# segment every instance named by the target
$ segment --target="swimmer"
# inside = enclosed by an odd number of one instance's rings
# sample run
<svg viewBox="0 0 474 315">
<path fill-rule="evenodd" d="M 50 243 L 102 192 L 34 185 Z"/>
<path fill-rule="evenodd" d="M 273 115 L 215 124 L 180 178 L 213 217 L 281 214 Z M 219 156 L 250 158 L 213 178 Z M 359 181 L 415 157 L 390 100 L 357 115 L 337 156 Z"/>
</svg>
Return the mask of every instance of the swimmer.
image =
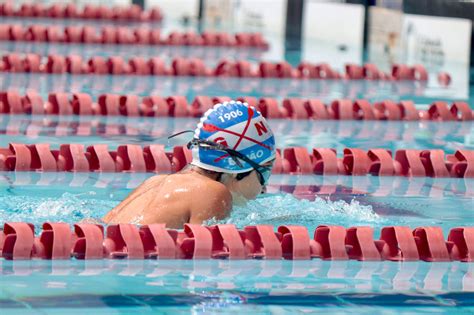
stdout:
<svg viewBox="0 0 474 315">
<path fill-rule="evenodd" d="M 146 180 L 118 205 L 103 217 L 103 221 L 108 224 L 127 223 L 142 224 L 165 223 L 168 228 L 182 228 L 185 223 L 200 224 L 210 218 L 223 219 L 230 214 L 233 204 L 241 204 L 256 197 L 263 192 L 270 176 L 275 158 L 275 142 L 273 134 L 265 118 L 246 103 L 231 101 L 216 105 L 205 113 L 198 124 L 193 139 L 186 145 L 192 151 L 193 161 L 178 173 L 169 175 L 156 175 Z"/>
</svg>

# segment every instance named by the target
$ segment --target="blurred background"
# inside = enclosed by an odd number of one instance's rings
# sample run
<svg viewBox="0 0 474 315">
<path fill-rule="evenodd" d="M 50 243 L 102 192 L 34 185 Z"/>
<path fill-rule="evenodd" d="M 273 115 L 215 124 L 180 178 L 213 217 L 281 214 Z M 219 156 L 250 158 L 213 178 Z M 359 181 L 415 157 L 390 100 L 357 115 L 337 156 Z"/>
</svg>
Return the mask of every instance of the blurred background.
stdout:
<svg viewBox="0 0 474 315">
<path fill-rule="evenodd" d="M 90 145 L 100 143 L 112 150 L 123 144 L 163 144 L 170 153 L 174 146 L 186 144 L 189 138 L 185 137 L 168 140 L 168 135 L 195 127 L 196 117 L 131 117 L 119 115 L 115 105 L 119 95 L 130 95 L 130 109 L 139 97 L 158 97 L 179 96 L 191 105 L 197 96 L 237 98 L 243 96 L 271 98 L 280 103 L 289 98 L 316 99 L 329 104 L 338 99 L 363 99 L 370 102 L 410 100 L 419 111 L 427 110 L 436 101 L 465 101 L 474 109 L 474 78 L 472 48 L 472 20 L 474 16 L 474 0 L 369 0 L 332 1 L 310 0 L 127 0 L 25 1 L 0 1 L 0 56 L 11 53 L 15 55 L 38 54 L 44 62 L 51 55 L 77 55 L 84 60 L 95 56 L 108 58 L 118 56 L 126 62 L 135 57 L 148 58 L 154 57 L 168 65 L 179 57 L 198 58 L 210 69 L 223 60 L 246 60 L 256 68 L 261 61 L 279 62 L 285 60 L 294 66 L 302 62 L 325 63 L 344 74 L 346 64 L 373 63 L 385 73 L 391 73 L 392 64 L 423 65 L 429 73 L 427 80 L 347 80 L 209 76 L 104 74 L 91 73 L 1 72 L 0 77 L 0 91 L 14 91 L 24 96 L 28 91 L 36 91 L 48 105 L 54 102 L 55 93 L 86 93 L 95 101 L 102 95 L 106 115 L 0 115 L 0 148 L 8 147 L 10 143 L 50 144 L 53 149 L 65 143 Z M 474 126 L 471 121 L 365 121 L 272 119 L 270 123 L 277 139 L 277 147 L 334 148 L 341 154 L 344 148 L 384 148 L 393 152 L 406 149 L 440 149 L 449 154 L 462 150 L 474 150 Z M 41 199 L 47 194 L 58 210 L 65 207 L 71 211 L 61 212 L 67 220 L 81 219 L 86 210 L 76 211 L 80 198 L 92 200 L 94 212 L 100 204 L 103 211 L 111 208 L 150 174 L 129 174 L 125 177 L 92 172 L 77 180 L 72 173 L 63 181 L 71 183 L 71 195 L 64 195 L 62 176 L 45 178 L 41 172 L 25 178 L 19 173 L 5 175 L 3 202 L 12 206 L 2 214 L 9 219 L 12 213 L 22 214 L 17 220 L 26 220 L 31 213 L 22 210 L 31 209 L 41 219 L 52 207 Z M 402 178 L 400 182 L 388 177 L 380 186 L 378 177 L 369 183 L 364 176 L 354 182 L 338 184 L 351 200 L 362 194 L 377 194 L 381 191 L 396 191 L 392 197 L 375 201 L 374 208 L 411 210 L 419 209 L 422 216 L 431 218 L 432 213 L 443 213 L 439 220 L 428 222 L 463 222 L 472 212 L 472 182 L 422 181 Z M 174 32 L 185 34 L 200 33 L 206 31 L 223 31 L 233 35 L 240 32 L 261 33 L 268 46 L 237 45 L 233 46 L 192 45 L 183 41 L 177 43 L 169 40 Z M 100 40 L 81 40 L 57 41 L 35 40 L 31 27 L 44 25 L 63 30 L 71 26 L 103 35 Z M 315 182 L 326 177 L 308 176 L 313 182 L 300 182 L 305 177 L 288 176 L 288 181 L 283 177 L 274 177 L 274 186 L 302 186 L 301 191 L 311 197 L 320 190 L 305 187 L 327 186 L 336 187 L 331 181 Z M 154 45 L 114 40 L 104 34 L 117 34 L 119 29 L 155 31 L 156 37 L 169 41 L 156 40 Z M 51 13 L 53 4 L 74 4 L 82 15 L 71 18 L 59 18 Z M 23 41 L 11 38 L 12 28 L 29 30 Z M 27 3 L 42 4 L 44 15 L 28 13 Z M 285 204 L 281 213 L 269 213 L 268 222 L 279 216 L 285 220 L 289 207 Z M 14 9 L 15 14 L 4 14 L 7 3 Z M 114 93 L 109 105 L 105 104 L 105 94 Z M 303 210 L 302 222 L 312 224 Z M 440 73 L 450 77 L 450 82 L 440 80 Z M 23 189 L 28 185 L 20 194 L 22 199 L 16 199 L 17 189 Z M 122 104 L 128 97 L 120 97 L 120 108 L 127 104 Z M 254 224 L 250 215 L 244 224 Z M 313 217 L 318 221 L 321 214 L 315 213 Z M 71 219 L 71 212 L 79 216 Z M 99 196 L 94 191 L 100 186 Z"/>
<path fill-rule="evenodd" d="M 211 64 L 227 57 L 237 59 L 279 61 L 284 59 L 296 66 L 300 61 L 325 62 L 338 69 L 343 69 L 345 63 L 361 64 L 365 62 L 375 63 L 381 70 L 388 71 L 393 63 L 423 64 L 432 75 L 422 94 L 427 98 L 468 100 L 472 107 L 474 75 L 473 67 L 472 32 L 474 13 L 474 0 L 349 0 L 345 1 L 301 0 L 111 0 L 104 2 L 89 0 L 61 1 L 38 1 L 34 2 L 48 5 L 55 3 L 73 3 L 80 7 L 89 4 L 97 4 L 109 6 L 136 4 L 147 10 L 158 6 L 164 18 L 159 22 L 113 21 L 90 21 L 91 25 L 117 24 L 128 25 L 146 24 L 161 29 L 163 35 L 172 31 L 191 30 L 198 32 L 206 30 L 224 30 L 230 32 L 261 32 L 270 44 L 270 49 L 265 52 L 246 51 L 228 53 L 225 48 L 214 49 L 215 55 L 209 57 L 206 63 Z M 61 25 L 80 22 L 72 20 L 56 20 L 36 18 L 28 20 L 2 16 L 2 23 L 57 23 Z M 137 54 L 149 56 L 165 54 L 162 47 L 135 47 Z M 4 41 L 0 46 L 2 52 L 26 50 L 24 44 Z M 438 72 L 448 72 L 453 79 L 449 88 L 441 87 L 436 80 Z M 179 48 L 168 49 L 167 54 L 197 54 Z M 90 55 L 99 54 L 106 48 L 100 46 L 94 51 L 89 47 Z M 9 1 L 16 7 L 32 1 L 18 1 Z M 37 52 L 39 45 L 35 46 L 24 52 Z M 54 45 L 49 45 L 48 49 L 55 49 Z M 82 51 L 81 55 L 88 55 L 87 51 Z M 115 54 L 121 53 L 116 46 Z M 124 55 L 130 55 L 129 49 Z"/>
</svg>

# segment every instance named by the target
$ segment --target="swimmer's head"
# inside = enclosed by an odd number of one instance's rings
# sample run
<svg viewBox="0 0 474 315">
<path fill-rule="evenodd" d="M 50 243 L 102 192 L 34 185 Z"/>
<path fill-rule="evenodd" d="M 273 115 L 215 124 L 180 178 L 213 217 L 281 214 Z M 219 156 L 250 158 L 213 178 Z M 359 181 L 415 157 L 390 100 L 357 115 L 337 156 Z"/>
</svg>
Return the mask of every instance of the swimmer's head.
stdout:
<svg viewBox="0 0 474 315">
<path fill-rule="evenodd" d="M 191 164 L 206 170 L 228 174 L 232 174 L 236 182 L 240 182 L 238 186 L 242 186 L 239 192 L 248 199 L 253 199 L 262 189 L 266 184 L 271 173 L 272 164 L 276 154 L 275 149 L 275 141 L 273 133 L 264 117 L 254 108 L 245 103 L 234 101 L 217 104 L 204 114 L 197 126 L 193 139 L 187 146 L 192 149 L 193 160 Z M 245 185 L 248 189 L 242 190 Z"/>
</svg>

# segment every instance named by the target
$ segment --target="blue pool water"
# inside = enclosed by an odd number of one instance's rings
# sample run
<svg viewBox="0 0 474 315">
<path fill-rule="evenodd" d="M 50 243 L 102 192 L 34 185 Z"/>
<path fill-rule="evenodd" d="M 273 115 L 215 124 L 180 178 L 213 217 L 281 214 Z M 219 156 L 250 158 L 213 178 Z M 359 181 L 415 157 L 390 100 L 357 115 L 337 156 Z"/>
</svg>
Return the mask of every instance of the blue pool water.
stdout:
<svg viewBox="0 0 474 315">
<path fill-rule="evenodd" d="M 270 97 L 279 99 L 287 97 L 314 98 L 329 102 L 335 99 L 365 99 L 370 101 L 393 100 L 413 100 L 418 108 L 426 108 L 435 100 L 465 100 L 473 109 L 474 101 L 459 96 L 465 90 L 460 87 L 442 87 L 434 80 L 424 83 L 405 81 L 396 82 L 390 81 L 334 80 L 267 79 L 255 78 L 227 78 L 223 79 L 218 77 L 191 77 L 116 75 L 112 76 L 104 75 L 37 74 L 15 73 L 3 73 L 0 77 L 0 90 L 16 90 L 22 93 L 29 89 L 37 90 L 44 96 L 51 92 L 62 92 L 66 91 L 72 93 L 82 92 L 89 93 L 95 100 L 98 95 L 106 93 L 129 94 L 134 94 L 142 96 L 153 95 L 169 96 L 174 95 L 185 95 L 190 102 L 195 96 L 200 95 L 239 97 L 243 96 Z"/>
<path fill-rule="evenodd" d="M 116 261 L 27 261 L 13 262 L 0 259 L 0 309 L 9 314 L 126 314 L 135 312 L 168 314 L 250 312 L 261 314 L 303 313 L 366 314 L 414 314 L 441 313 L 474 314 L 474 263 L 460 263 L 321 261 Z M 236 206 L 230 217 L 220 222 L 212 220 L 206 223 L 232 223 L 240 227 L 253 224 L 302 224 L 312 231 L 320 224 L 351 226 L 369 225 L 377 230 L 386 225 L 426 226 L 433 225 L 441 226 L 446 237 L 450 228 L 474 224 L 474 179 L 434 178 L 315 176 L 273 175 L 267 193 L 245 206 Z M 185 95 L 190 102 L 196 95 L 273 97 L 280 100 L 286 97 L 317 98 L 328 101 L 338 98 L 364 98 L 371 101 L 413 99 L 418 109 L 425 109 L 434 99 L 465 100 L 474 108 L 473 98 L 456 84 L 457 76 L 450 87 L 441 87 L 432 76 L 428 83 L 260 79 L 66 75 L 0 73 L 0 90 L 16 90 L 22 93 L 29 89 L 37 89 L 45 100 L 49 92 L 87 92 L 95 98 L 102 93 L 149 95 Z M 34 223 L 38 230 L 44 221 L 63 221 L 71 224 L 88 217 L 99 218 L 116 205 L 133 189 L 152 174 L 129 174 L 0 172 L 0 224 L 9 221 L 26 221 Z M 449 154 L 459 149 L 474 150 L 474 130 L 472 122 L 436 123 L 432 122 L 292 121 L 270 120 L 279 146 L 330 147 L 340 151 L 344 148 L 443 149 Z M 0 115 L 0 148 L 11 142 L 28 143 L 50 143 L 54 149 L 62 143 L 106 143 L 112 149 L 121 144 L 132 143 L 143 145 L 159 143 L 170 147 L 186 143 L 186 137 L 168 142 L 167 135 L 194 127 L 197 119 L 179 118 L 74 117 Z M 74 45 L 0 42 L 0 52 L 79 54 L 85 58 L 93 55 L 130 57 L 159 55 L 167 60 L 176 56 L 200 57 L 211 67 L 220 58 L 245 58 L 253 61 L 272 60 L 277 52 L 274 44 L 269 52 L 204 48 Z M 35 23 L 67 25 L 67 20 L 34 19 Z M 8 18 L 1 22 L 31 24 L 30 19 Z M 91 25 L 98 27 L 108 23 L 87 21 Z M 172 29 L 178 25 L 166 22 L 164 29 Z"/>
<path fill-rule="evenodd" d="M 173 314 L 180 313 L 207 314 L 235 312 L 253 312 L 258 314 L 331 312 L 337 314 L 350 314 L 355 312 L 365 314 L 423 314 L 456 312 L 456 314 L 472 314 L 474 297 L 472 275 L 474 265 L 457 263 L 447 264 L 432 264 L 421 262 L 399 264 L 390 262 L 379 263 L 350 261 L 344 262 L 316 261 L 249 261 L 244 262 L 218 261 L 114 261 L 18 262 L 0 261 L 3 289 L 0 294 L 0 306 L 11 314 L 82 314 L 89 311 L 98 314 L 128 314 L 133 312 Z"/>
<path fill-rule="evenodd" d="M 154 313 L 212 313 L 249 311 L 265 314 L 280 312 L 312 312 L 408 314 L 415 313 L 452 312 L 454 305 L 458 314 L 473 312 L 473 263 L 454 263 L 332 262 L 315 260 L 310 262 L 214 261 L 151 261 L 129 262 L 124 261 L 52 262 L 45 261 L 13 262 L 0 260 L 0 307 L 14 314 L 52 314 L 93 312 L 122 314 L 136 311 Z M 379 228 L 389 225 L 425 226 L 440 225 L 446 235 L 451 228 L 473 223 L 474 179 L 434 178 L 315 176 L 273 175 L 270 180 L 268 192 L 246 206 L 236 206 L 229 218 L 219 222 L 212 220 L 206 223 L 232 223 L 240 227 L 252 224 L 302 224 L 312 231 L 320 224 L 334 224 L 346 226 L 368 225 L 375 228 L 377 238 Z M 26 221 L 34 223 L 38 230 L 44 221 L 63 221 L 71 224 L 88 217 L 100 218 L 151 174 L 64 173 L 0 172 L 0 221 Z M 340 150 L 344 147 L 424 148 L 441 148 L 449 152 L 462 148 L 472 149 L 472 124 L 468 123 L 399 122 L 271 121 L 279 146 L 334 147 Z M 162 143 L 169 147 L 183 143 L 188 139 L 176 139 L 169 143 L 165 136 L 180 130 L 194 128 L 195 119 L 103 117 L 12 116 L 2 116 L 0 127 L 0 145 L 4 146 L 13 141 L 24 143 L 50 143 L 53 148 L 62 143 L 108 143 L 111 149 L 122 143 Z M 370 133 L 375 128 L 381 132 Z"/>
<path fill-rule="evenodd" d="M 209 223 L 232 223 L 241 228 L 257 223 L 262 224 L 280 225 L 291 224 L 304 225 L 311 231 L 320 224 L 331 224 L 347 226 L 368 225 L 378 228 L 388 225 L 406 225 L 411 227 L 436 225 L 441 226 L 446 234 L 452 227 L 463 226 L 467 222 L 474 222 L 472 207 L 474 180 L 418 178 L 414 180 L 398 177 L 392 178 L 331 176 L 333 177 L 275 175 L 271 177 L 268 193 L 249 203 L 245 206 L 236 206 L 229 218 L 218 222 L 211 219 Z M 39 230 L 42 223 L 48 221 L 64 221 L 72 224 L 88 217 L 99 218 L 116 205 L 144 180 L 154 174 L 107 174 L 87 173 L 83 174 L 45 173 L 5 173 L 0 173 L 0 221 L 24 221 L 33 222 Z"/>
<path fill-rule="evenodd" d="M 309 149 L 317 147 L 326 147 L 335 148 L 339 151 L 346 147 L 367 149 L 374 148 L 384 148 L 394 150 L 407 148 L 416 149 L 442 149 L 449 153 L 462 149 L 472 150 L 474 146 L 474 124 L 470 122 L 452 122 L 440 123 L 427 121 L 419 122 L 354 121 L 324 121 L 268 120 L 276 136 L 277 146 L 281 148 L 292 146 L 303 146 Z M 177 145 L 182 145 L 190 141 L 188 134 L 168 141 L 168 136 L 181 131 L 195 128 L 197 120 L 192 118 L 179 118 L 171 119 L 167 118 L 99 117 L 6 115 L 0 117 L 0 146 L 6 147 L 10 142 L 31 143 L 50 143 L 54 148 L 64 143 L 106 143 L 112 149 L 121 144 L 129 144 L 134 143 L 143 145 L 160 144 L 171 147 Z"/>
</svg>

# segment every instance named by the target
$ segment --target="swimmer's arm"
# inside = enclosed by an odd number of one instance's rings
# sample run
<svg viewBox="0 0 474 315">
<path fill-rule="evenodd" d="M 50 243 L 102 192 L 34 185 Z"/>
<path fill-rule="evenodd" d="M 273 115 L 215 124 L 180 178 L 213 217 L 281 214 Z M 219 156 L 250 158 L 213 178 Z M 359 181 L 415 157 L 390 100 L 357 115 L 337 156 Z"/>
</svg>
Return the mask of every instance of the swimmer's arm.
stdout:
<svg viewBox="0 0 474 315">
<path fill-rule="evenodd" d="M 230 213 L 232 209 L 232 197 L 230 193 L 227 189 L 221 189 L 210 198 L 209 196 L 202 196 L 196 200 L 194 200 L 196 206 L 192 209 L 190 218 L 188 223 L 195 224 L 202 224 L 203 222 L 212 218 L 219 220 L 226 218 Z"/>
</svg>

